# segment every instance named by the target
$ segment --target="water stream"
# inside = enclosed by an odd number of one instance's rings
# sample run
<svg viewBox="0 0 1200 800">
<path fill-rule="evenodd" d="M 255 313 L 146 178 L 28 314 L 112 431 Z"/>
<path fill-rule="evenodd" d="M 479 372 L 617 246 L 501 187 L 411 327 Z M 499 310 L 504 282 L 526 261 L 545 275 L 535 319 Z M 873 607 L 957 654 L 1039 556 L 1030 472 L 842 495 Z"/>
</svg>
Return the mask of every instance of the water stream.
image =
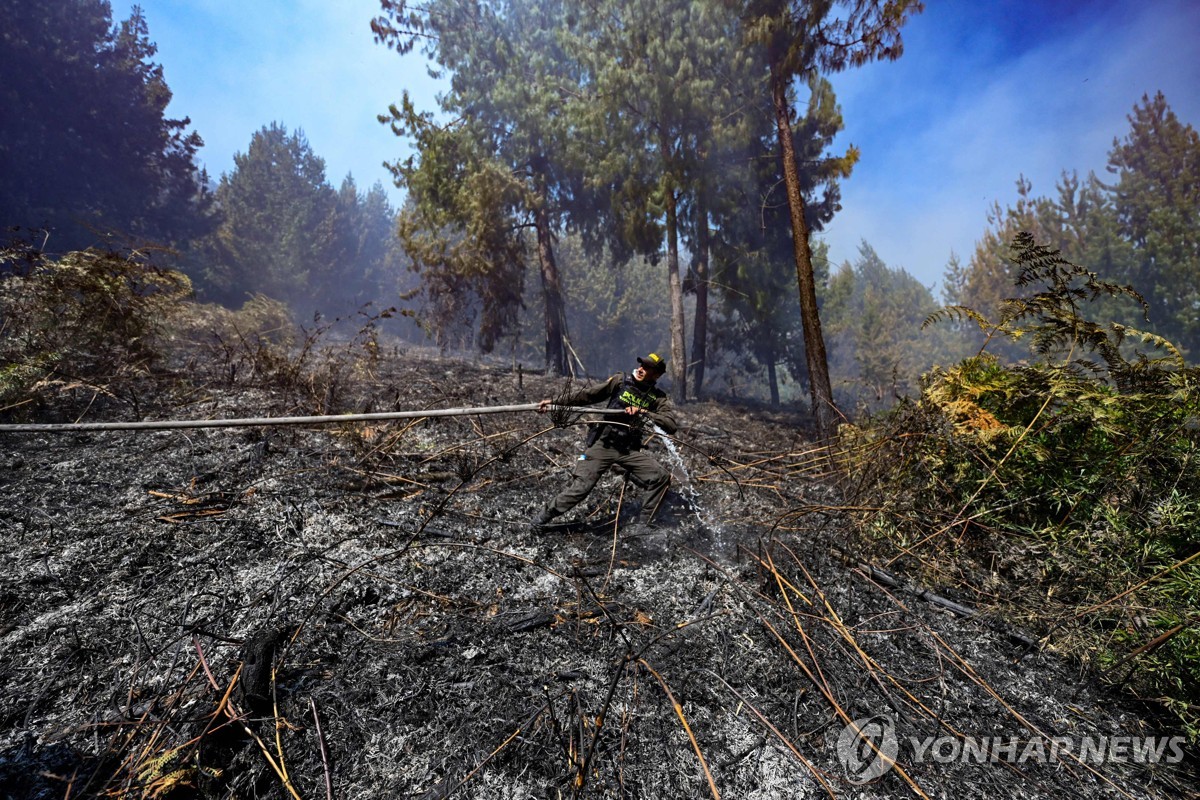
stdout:
<svg viewBox="0 0 1200 800">
<path fill-rule="evenodd" d="M 713 533 L 718 535 L 723 533 L 723 526 L 702 505 L 699 493 L 695 486 L 687 469 L 681 453 L 673 439 L 658 426 L 651 424 L 652 429 L 656 432 L 667 450 L 669 464 L 677 469 L 677 474 L 682 475 L 682 480 L 677 483 L 677 492 L 702 526 Z"/>
</svg>

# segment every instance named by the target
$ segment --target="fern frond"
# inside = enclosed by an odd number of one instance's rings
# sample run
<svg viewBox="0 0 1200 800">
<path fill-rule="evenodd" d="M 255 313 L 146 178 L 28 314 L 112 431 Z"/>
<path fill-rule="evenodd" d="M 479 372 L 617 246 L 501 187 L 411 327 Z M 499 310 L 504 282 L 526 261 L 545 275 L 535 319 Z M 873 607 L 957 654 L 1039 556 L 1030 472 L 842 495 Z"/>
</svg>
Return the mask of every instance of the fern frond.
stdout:
<svg viewBox="0 0 1200 800">
<path fill-rule="evenodd" d="M 144 796 L 154 799 L 164 797 L 180 788 L 193 786 L 192 780 L 195 771 L 190 768 L 181 768 L 155 779 L 152 783 L 146 786 Z"/>
<path fill-rule="evenodd" d="M 1186 361 L 1179 348 L 1166 338 L 1154 333 L 1116 323 L 1111 323 L 1111 328 L 1119 341 L 1128 338 L 1133 338 L 1148 346 L 1167 353 L 1168 357 L 1157 359 L 1152 359 L 1150 363 L 1170 363 L 1181 369 L 1186 368 Z"/>
<path fill-rule="evenodd" d="M 923 329 L 931 325 L 946 321 L 959 321 L 968 320 L 975 323 L 985 333 L 995 328 L 994 324 L 976 310 L 962 305 L 949 305 L 936 310 L 923 321 L 921 328 Z"/>
</svg>

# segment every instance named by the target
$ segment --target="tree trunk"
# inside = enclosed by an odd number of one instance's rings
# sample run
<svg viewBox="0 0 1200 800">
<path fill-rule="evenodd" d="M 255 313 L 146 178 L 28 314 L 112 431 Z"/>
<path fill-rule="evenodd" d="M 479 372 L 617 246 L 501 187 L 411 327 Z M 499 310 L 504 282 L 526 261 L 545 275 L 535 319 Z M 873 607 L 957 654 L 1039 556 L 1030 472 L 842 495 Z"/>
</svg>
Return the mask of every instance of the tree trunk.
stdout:
<svg viewBox="0 0 1200 800">
<path fill-rule="evenodd" d="M 808 370 L 813 413 L 819 435 L 827 439 L 835 434 L 839 414 L 833 401 L 825 346 L 820 324 L 808 229 L 794 149 L 790 113 L 786 98 L 786 81 L 776 55 L 771 55 L 771 74 L 773 101 L 785 184 L 790 212 L 806 358 Z"/>
<path fill-rule="evenodd" d="M 768 361 L 767 366 L 770 397 L 770 402 L 773 407 L 778 407 L 780 404 L 780 398 L 778 384 L 777 364 L 773 355 Z"/>
<path fill-rule="evenodd" d="M 677 200 L 674 188 L 670 187 L 666 193 L 667 238 L 668 242 L 667 263 L 672 314 L 670 327 L 671 339 L 671 362 L 669 368 L 672 380 L 672 395 L 676 402 L 681 403 L 686 402 L 687 374 L 687 361 L 685 345 L 685 320 L 681 282 L 679 271 Z"/>
<path fill-rule="evenodd" d="M 710 242 L 707 211 L 707 199 L 702 188 L 698 197 L 696 217 L 696 252 L 693 268 L 695 279 L 696 305 L 693 332 L 692 354 L 693 364 L 693 393 L 697 400 L 701 399 L 705 374 L 708 303 L 708 267 Z"/>
<path fill-rule="evenodd" d="M 567 375 L 569 366 L 564 343 L 567 330 L 564 305 L 558 271 L 554 255 L 548 213 L 543 202 L 539 203 L 535 211 L 535 224 L 545 309 L 545 366 L 548 375 Z"/>
</svg>

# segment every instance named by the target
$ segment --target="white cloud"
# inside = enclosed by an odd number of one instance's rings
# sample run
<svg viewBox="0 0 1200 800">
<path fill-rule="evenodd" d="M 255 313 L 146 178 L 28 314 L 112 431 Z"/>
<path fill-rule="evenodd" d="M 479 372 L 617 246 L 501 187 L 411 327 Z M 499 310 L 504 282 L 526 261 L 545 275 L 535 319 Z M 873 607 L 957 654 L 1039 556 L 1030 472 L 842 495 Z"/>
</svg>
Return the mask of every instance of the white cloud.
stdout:
<svg viewBox="0 0 1200 800">
<path fill-rule="evenodd" d="M 858 242 L 865 238 L 890 266 L 904 266 L 926 285 L 939 280 L 951 250 L 966 259 L 986 225 L 986 213 L 995 200 L 1006 206 L 1015 200 L 1015 180 L 1022 174 L 1032 181 L 1035 194 L 1051 194 L 1062 170 L 1102 173 L 1113 138 L 1125 135 L 1128 115 L 1144 94 L 1162 90 L 1185 123 L 1200 121 L 1200 60 L 1194 39 L 1200 7 L 1177 3 L 1129 8 L 1137 15 L 1108 14 L 1064 37 L 1044 42 L 1014 59 L 978 68 L 954 70 L 959 54 L 953 44 L 956 31 L 944 29 L 920 38 L 929 51 L 909 52 L 896 64 L 873 65 L 860 80 L 849 74 L 835 83 L 847 122 L 846 141 L 863 141 L 863 159 L 843 189 L 843 211 L 835 218 L 828 237 L 835 261 L 856 258 Z"/>
</svg>

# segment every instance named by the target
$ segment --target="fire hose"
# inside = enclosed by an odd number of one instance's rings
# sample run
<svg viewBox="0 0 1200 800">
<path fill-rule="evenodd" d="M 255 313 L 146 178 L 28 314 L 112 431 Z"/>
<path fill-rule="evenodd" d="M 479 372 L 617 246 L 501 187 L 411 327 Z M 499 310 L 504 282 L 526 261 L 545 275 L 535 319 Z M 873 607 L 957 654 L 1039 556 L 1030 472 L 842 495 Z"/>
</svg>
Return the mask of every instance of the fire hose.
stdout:
<svg viewBox="0 0 1200 800">
<path fill-rule="evenodd" d="M 425 410 L 308 416 L 214 419 L 70 423 L 0 424 L 0 432 L 23 433 L 58 433 L 90 431 L 163 430 L 196 428 L 338 424 L 343 423 L 438 417 L 443 417 L 535 411 L 539 409 L 539 403 L 468 408 L 430 409 Z M 586 414 L 603 414 L 612 412 L 608 409 L 555 405 L 550 405 L 547 410 Z"/>
</svg>

